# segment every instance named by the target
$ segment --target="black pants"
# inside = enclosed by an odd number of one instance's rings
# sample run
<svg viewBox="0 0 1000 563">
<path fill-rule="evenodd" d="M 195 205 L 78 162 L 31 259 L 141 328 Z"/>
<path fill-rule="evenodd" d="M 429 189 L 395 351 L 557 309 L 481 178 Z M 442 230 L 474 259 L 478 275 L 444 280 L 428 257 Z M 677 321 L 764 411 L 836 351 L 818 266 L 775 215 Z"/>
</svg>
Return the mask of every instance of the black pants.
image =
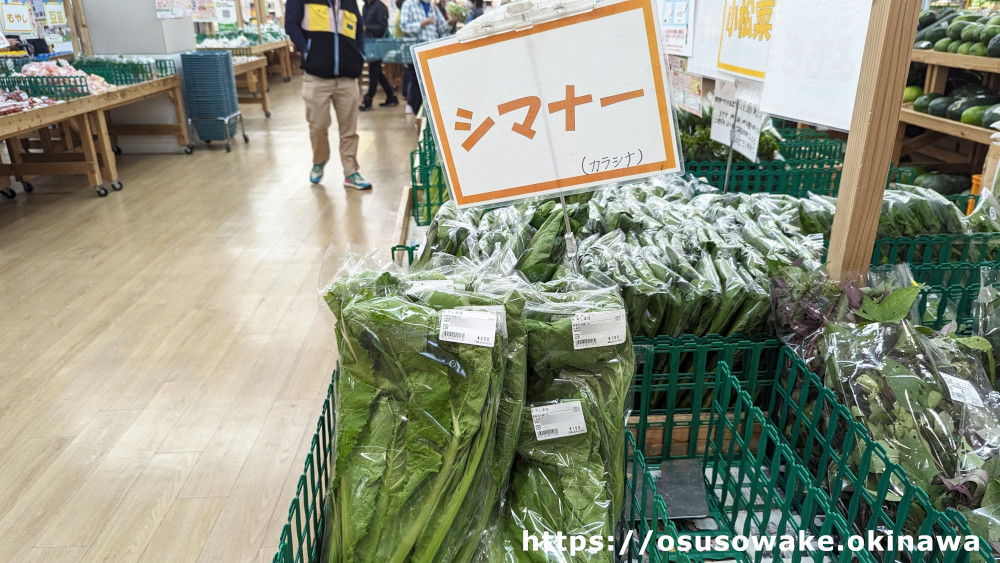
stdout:
<svg viewBox="0 0 1000 563">
<path fill-rule="evenodd" d="M 369 84 L 367 93 L 364 97 L 364 105 L 371 105 L 380 84 L 386 94 L 386 101 L 394 100 L 396 97 L 392 89 L 392 85 L 382 72 L 382 61 L 372 61 L 368 63 L 369 75 Z"/>
<path fill-rule="evenodd" d="M 415 69 L 412 65 L 408 65 L 405 71 L 408 77 L 408 90 L 406 93 L 408 104 L 413 110 L 414 114 L 418 112 L 422 103 L 422 92 L 417 77 Z"/>
</svg>

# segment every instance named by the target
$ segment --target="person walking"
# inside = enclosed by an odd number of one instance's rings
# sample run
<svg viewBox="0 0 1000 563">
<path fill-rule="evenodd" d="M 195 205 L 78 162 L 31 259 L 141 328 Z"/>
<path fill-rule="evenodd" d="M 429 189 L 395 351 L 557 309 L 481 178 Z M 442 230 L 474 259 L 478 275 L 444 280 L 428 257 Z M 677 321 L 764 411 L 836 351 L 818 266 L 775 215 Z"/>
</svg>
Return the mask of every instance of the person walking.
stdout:
<svg viewBox="0 0 1000 563">
<path fill-rule="evenodd" d="M 310 181 L 316 185 L 322 180 L 325 166 L 330 156 L 328 130 L 332 123 L 330 109 L 331 104 L 337 117 L 340 140 L 340 153 L 345 187 L 361 190 L 371 189 L 372 185 L 360 174 L 357 159 L 358 142 L 357 123 L 361 98 L 358 80 L 364 65 L 364 37 L 363 24 L 356 0 L 286 0 L 285 29 L 298 51 L 302 53 L 303 93 L 313 152 L 313 166 L 310 173 Z"/>
<path fill-rule="evenodd" d="M 360 111 L 368 111 L 372 109 L 372 102 L 380 84 L 386 95 L 386 101 L 378 106 L 383 107 L 393 107 L 398 106 L 399 102 L 388 79 L 382 72 L 382 60 L 368 61 L 369 77 L 369 83 L 368 90 L 360 107 Z M 389 14 L 388 9 L 381 0 L 364 0 L 363 19 L 365 35 L 366 39 L 373 39 L 382 38 L 387 35 Z"/>
<path fill-rule="evenodd" d="M 419 42 L 430 41 L 444 36 L 448 33 L 449 25 L 447 19 L 440 10 L 433 6 L 429 0 L 404 0 L 401 10 L 401 29 L 406 37 L 415 39 Z M 407 101 L 414 114 L 418 112 L 422 103 L 422 95 L 413 65 L 409 65 L 406 72 L 409 76 L 408 82 Z"/>
</svg>

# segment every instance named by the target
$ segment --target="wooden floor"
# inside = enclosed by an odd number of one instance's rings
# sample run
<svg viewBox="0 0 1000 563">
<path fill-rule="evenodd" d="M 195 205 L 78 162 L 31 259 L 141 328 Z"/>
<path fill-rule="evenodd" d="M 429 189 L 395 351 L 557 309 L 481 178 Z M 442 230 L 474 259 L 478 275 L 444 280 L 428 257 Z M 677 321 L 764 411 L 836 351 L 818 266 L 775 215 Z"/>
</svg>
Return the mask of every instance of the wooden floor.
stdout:
<svg viewBox="0 0 1000 563">
<path fill-rule="evenodd" d="M 402 186 L 408 181 L 408 154 L 416 146 L 416 133 L 400 107 L 361 114 L 361 170 L 376 186 L 371 193 L 343 189 L 338 162 L 327 167 L 327 187 L 311 187 L 307 179 L 312 160 L 298 78 L 288 85 L 275 80 L 271 89 L 273 118 L 266 120 L 257 106 L 245 107 L 250 144 L 237 143 L 229 155 L 217 144 L 190 155 L 125 155 L 119 159 L 124 190 L 99 199 L 81 176 L 35 180 L 35 193 L 0 200 L 0 562 L 152 561 L 271 561 L 336 360 L 331 316 L 317 295 L 323 257 L 329 244 L 388 247 Z"/>
</svg>

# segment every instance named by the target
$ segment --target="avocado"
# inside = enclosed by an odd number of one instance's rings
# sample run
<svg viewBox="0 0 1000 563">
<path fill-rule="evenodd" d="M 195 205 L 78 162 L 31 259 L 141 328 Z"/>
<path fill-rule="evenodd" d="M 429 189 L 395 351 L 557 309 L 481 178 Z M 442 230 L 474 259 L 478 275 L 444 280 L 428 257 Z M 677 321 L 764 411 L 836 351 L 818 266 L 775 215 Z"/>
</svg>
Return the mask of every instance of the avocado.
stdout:
<svg viewBox="0 0 1000 563">
<path fill-rule="evenodd" d="M 954 21 L 949 25 L 947 32 L 948 37 L 952 39 L 957 41 L 962 39 L 962 34 L 964 29 L 970 25 L 970 22 L 964 21 Z"/>
<path fill-rule="evenodd" d="M 970 97 L 959 100 L 950 105 L 947 110 L 947 118 L 957 121 L 960 121 L 965 110 L 979 106 L 989 106 L 1000 103 L 1000 96 L 994 95 L 983 95 Z"/>
<path fill-rule="evenodd" d="M 963 42 L 959 48 L 958 47 L 957 53 L 963 55 L 969 55 L 972 47 L 975 44 L 971 42 Z"/>
<path fill-rule="evenodd" d="M 966 109 L 961 115 L 961 122 L 967 124 L 981 126 L 985 114 L 992 105 L 984 105 L 982 106 L 976 106 Z"/>
<path fill-rule="evenodd" d="M 962 29 L 960 37 L 963 41 L 968 42 L 973 42 L 977 40 L 979 33 L 983 26 L 977 23 L 971 23 Z"/>
<path fill-rule="evenodd" d="M 914 49 L 919 50 L 931 50 L 935 44 L 929 41 L 919 41 L 914 44 Z M 984 47 L 985 50 L 985 44 Z"/>
<path fill-rule="evenodd" d="M 956 53 L 963 43 L 960 39 L 958 40 L 952 40 L 952 41 L 948 48 L 948 53 Z"/>
<path fill-rule="evenodd" d="M 915 100 L 913 109 L 918 112 L 927 113 L 929 104 L 936 99 L 942 97 L 942 94 L 936 93 L 923 94 Z"/>
<path fill-rule="evenodd" d="M 951 104 L 952 104 L 958 100 L 958 98 L 947 96 L 934 99 L 928 106 L 927 113 L 931 115 L 944 118 L 947 117 L 947 111 Z"/>
<path fill-rule="evenodd" d="M 1000 39 L 1000 35 L 999 35 L 992 38 L 988 44 L 987 55 L 991 57 L 1000 57 Z"/>
<path fill-rule="evenodd" d="M 933 50 L 939 52 L 947 52 L 947 50 L 952 41 L 950 38 L 945 37 L 936 42 L 933 47 Z"/>
<path fill-rule="evenodd" d="M 988 51 L 987 45 L 982 42 L 977 42 L 971 47 L 969 54 L 975 56 L 986 56 Z"/>
<path fill-rule="evenodd" d="M 988 44 L 992 38 L 1000 34 L 1000 26 L 996 25 L 987 25 L 982 28 L 978 38 L 979 42 Z"/>
<path fill-rule="evenodd" d="M 1000 104 L 996 104 L 998 105 L 991 106 L 984 115 L 982 121 L 982 127 L 990 128 L 995 122 L 1000 121 Z"/>
</svg>

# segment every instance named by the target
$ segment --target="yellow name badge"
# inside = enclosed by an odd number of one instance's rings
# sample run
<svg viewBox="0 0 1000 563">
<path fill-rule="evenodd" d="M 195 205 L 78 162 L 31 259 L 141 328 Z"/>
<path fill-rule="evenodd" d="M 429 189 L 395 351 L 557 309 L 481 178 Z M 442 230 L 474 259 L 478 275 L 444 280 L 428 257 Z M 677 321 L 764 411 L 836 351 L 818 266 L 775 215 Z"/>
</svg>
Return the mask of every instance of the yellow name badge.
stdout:
<svg viewBox="0 0 1000 563">
<path fill-rule="evenodd" d="M 357 31 L 357 16 L 353 12 L 341 11 L 341 34 L 351 39 L 356 39 Z"/>
<path fill-rule="evenodd" d="M 306 4 L 307 10 L 303 27 L 306 31 L 323 32 L 333 32 L 333 16 L 332 11 L 327 5 L 315 4 Z"/>
</svg>

